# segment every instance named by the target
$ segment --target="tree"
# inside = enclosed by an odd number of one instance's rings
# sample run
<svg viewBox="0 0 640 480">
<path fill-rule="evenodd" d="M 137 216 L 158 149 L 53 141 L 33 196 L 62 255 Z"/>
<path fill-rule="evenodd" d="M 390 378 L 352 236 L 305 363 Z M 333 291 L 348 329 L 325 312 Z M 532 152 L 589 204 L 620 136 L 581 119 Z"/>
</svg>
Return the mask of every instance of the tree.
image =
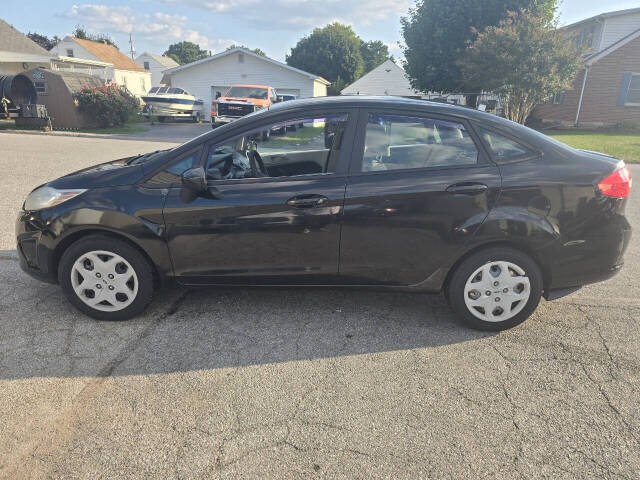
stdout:
<svg viewBox="0 0 640 480">
<path fill-rule="evenodd" d="M 566 40 L 551 21 L 543 15 L 537 15 L 527 11 L 512 12 L 496 26 L 489 26 L 481 32 L 476 32 L 476 39 L 468 48 L 459 60 L 459 66 L 468 83 L 479 90 L 490 91 L 498 94 L 504 106 L 506 117 L 519 123 L 524 123 L 536 105 L 556 93 L 571 88 L 577 73 L 583 66 L 582 57 L 584 51 Z"/>
<path fill-rule="evenodd" d="M 364 73 L 369 72 L 390 58 L 388 47 L 382 41 L 376 40 L 378 41 L 372 41 L 362 42 L 360 48 L 364 63 Z"/>
<path fill-rule="evenodd" d="M 183 41 L 178 43 L 170 45 L 168 49 L 163 54 L 171 58 L 181 65 L 193 62 L 209 56 L 208 52 L 200 48 L 200 46 L 192 42 L 187 41 Z"/>
<path fill-rule="evenodd" d="M 49 39 L 46 35 L 42 35 L 35 32 L 29 32 L 26 36 L 46 50 L 51 50 L 61 39 L 56 35 Z"/>
<path fill-rule="evenodd" d="M 463 93 L 468 92 L 470 88 L 461 72 L 459 58 L 469 43 L 474 41 L 478 32 L 489 26 L 496 25 L 507 16 L 508 12 L 528 9 L 539 14 L 551 23 L 558 5 L 556 0 L 420 0 L 414 9 L 410 10 L 408 16 L 401 19 L 402 31 L 404 42 L 403 50 L 405 58 L 403 65 L 410 79 L 412 87 L 418 91 L 457 92 Z"/>
<path fill-rule="evenodd" d="M 231 50 L 235 48 L 243 48 L 263 57 L 267 56 L 265 52 L 262 50 L 258 48 L 252 49 L 243 45 L 239 45 L 233 44 L 226 49 L 227 50 Z"/>
<path fill-rule="evenodd" d="M 81 25 L 76 25 L 75 29 L 72 34 L 73 37 L 80 39 L 88 40 L 108 44 L 118 49 L 118 47 L 114 40 L 107 34 L 100 33 L 94 34 L 88 33 L 85 27 Z"/>
<path fill-rule="evenodd" d="M 360 77 L 364 71 L 364 62 L 360 48 L 362 41 L 355 33 L 351 27 L 336 22 L 321 28 L 315 28 L 311 34 L 303 38 L 291 49 L 291 53 L 286 56 L 286 64 L 321 76 L 333 83 L 329 88 L 329 94 L 339 94 L 340 90 Z"/>
</svg>

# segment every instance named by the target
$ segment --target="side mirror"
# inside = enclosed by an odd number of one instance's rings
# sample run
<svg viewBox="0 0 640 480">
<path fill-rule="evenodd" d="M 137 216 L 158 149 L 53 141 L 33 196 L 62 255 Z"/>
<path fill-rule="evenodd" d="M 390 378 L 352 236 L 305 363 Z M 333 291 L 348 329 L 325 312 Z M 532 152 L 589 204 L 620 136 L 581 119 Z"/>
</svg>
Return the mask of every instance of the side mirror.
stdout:
<svg viewBox="0 0 640 480">
<path fill-rule="evenodd" d="M 204 168 L 200 167 L 196 167 L 185 171 L 182 175 L 182 187 L 191 191 L 196 194 L 201 194 L 207 191 L 207 183 L 206 176 Z"/>
</svg>

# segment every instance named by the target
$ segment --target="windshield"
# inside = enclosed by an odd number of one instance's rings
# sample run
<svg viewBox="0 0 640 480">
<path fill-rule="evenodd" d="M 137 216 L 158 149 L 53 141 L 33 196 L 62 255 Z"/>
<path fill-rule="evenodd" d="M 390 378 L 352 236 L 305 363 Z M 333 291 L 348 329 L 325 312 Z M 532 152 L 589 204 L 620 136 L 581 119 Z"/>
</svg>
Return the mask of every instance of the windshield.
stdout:
<svg viewBox="0 0 640 480">
<path fill-rule="evenodd" d="M 268 89 L 264 88 L 254 87 L 242 87 L 238 86 L 236 87 L 231 87 L 227 92 L 225 96 L 228 97 L 244 98 L 263 99 L 268 99 Z"/>
</svg>

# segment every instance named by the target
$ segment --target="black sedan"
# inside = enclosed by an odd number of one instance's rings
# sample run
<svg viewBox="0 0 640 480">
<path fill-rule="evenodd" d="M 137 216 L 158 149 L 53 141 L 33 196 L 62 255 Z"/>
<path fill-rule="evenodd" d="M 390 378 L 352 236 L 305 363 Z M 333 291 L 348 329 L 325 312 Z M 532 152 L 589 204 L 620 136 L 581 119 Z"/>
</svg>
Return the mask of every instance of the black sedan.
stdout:
<svg viewBox="0 0 640 480">
<path fill-rule="evenodd" d="M 73 173 L 36 188 L 27 198 L 15 228 L 22 269 L 38 278 L 60 284 L 71 304 L 97 319 L 122 320 L 140 313 L 167 278 L 185 285 L 290 286 L 331 286 L 385 288 L 429 293 L 444 292 L 453 310 L 472 327 L 495 330 L 512 327 L 524 321 L 536 308 L 542 295 L 551 300 L 570 293 L 583 285 L 611 278 L 620 268 L 632 232 L 623 212 L 632 182 L 624 163 L 607 155 L 573 149 L 535 131 L 492 115 L 455 106 L 393 98 L 341 97 L 284 102 L 203 135 L 173 149 L 122 159 Z M 275 128 L 288 132 L 282 137 L 263 135 Z M 286 127 L 302 123 L 306 127 L 290 133 Z"/>
</svg>

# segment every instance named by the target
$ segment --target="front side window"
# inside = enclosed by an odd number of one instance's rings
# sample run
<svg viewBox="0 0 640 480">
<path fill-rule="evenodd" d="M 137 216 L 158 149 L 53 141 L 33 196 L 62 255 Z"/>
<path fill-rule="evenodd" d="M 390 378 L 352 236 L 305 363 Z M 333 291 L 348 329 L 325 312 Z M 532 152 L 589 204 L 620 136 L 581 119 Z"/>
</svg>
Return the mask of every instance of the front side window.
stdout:
<svg viewBox="0 0 640 480">
<path fill-rule="evenodd" d="M 361 170 L 364 172 L 469 165 L 477 164 L 478 159 L 478 150 L 468 131 L 462 123 L 445 120 L 382 114 L 369 114 L 366 130 L 364 156 Z"/>
<path fill-rule="evenodd" d="M 222 144 L 210 146 L 206 163 L 207 176 L 211 179 L 235 179 L 269 177 L 285 177 L 334 173 L 337 166 L 343 136 L 347 121 L 347 114 L 331 115 L 332 116 L 302 118 L 273 124 L 246 133 Z"/>
<path fill-rule="evenodd" d="M 184 156 L 176 162 L 167 167 L 152 177 L 148 183 L 155 185 L 166 185 L 181 183 L 181 176 L 185 171 L 194 167 L 197 163 L 201 152 L 201 148 L 198 148 Z"/>
<path fill-rule="evenodd" d="M 525 158 L 535 155 L 535 152 L 518 142 L 492 131 L 484 130 L 481 129 L 482 136 L 488 145 L 493 154 L 495 160 L 499 163 L 519 160 Z"/>
</svg>

